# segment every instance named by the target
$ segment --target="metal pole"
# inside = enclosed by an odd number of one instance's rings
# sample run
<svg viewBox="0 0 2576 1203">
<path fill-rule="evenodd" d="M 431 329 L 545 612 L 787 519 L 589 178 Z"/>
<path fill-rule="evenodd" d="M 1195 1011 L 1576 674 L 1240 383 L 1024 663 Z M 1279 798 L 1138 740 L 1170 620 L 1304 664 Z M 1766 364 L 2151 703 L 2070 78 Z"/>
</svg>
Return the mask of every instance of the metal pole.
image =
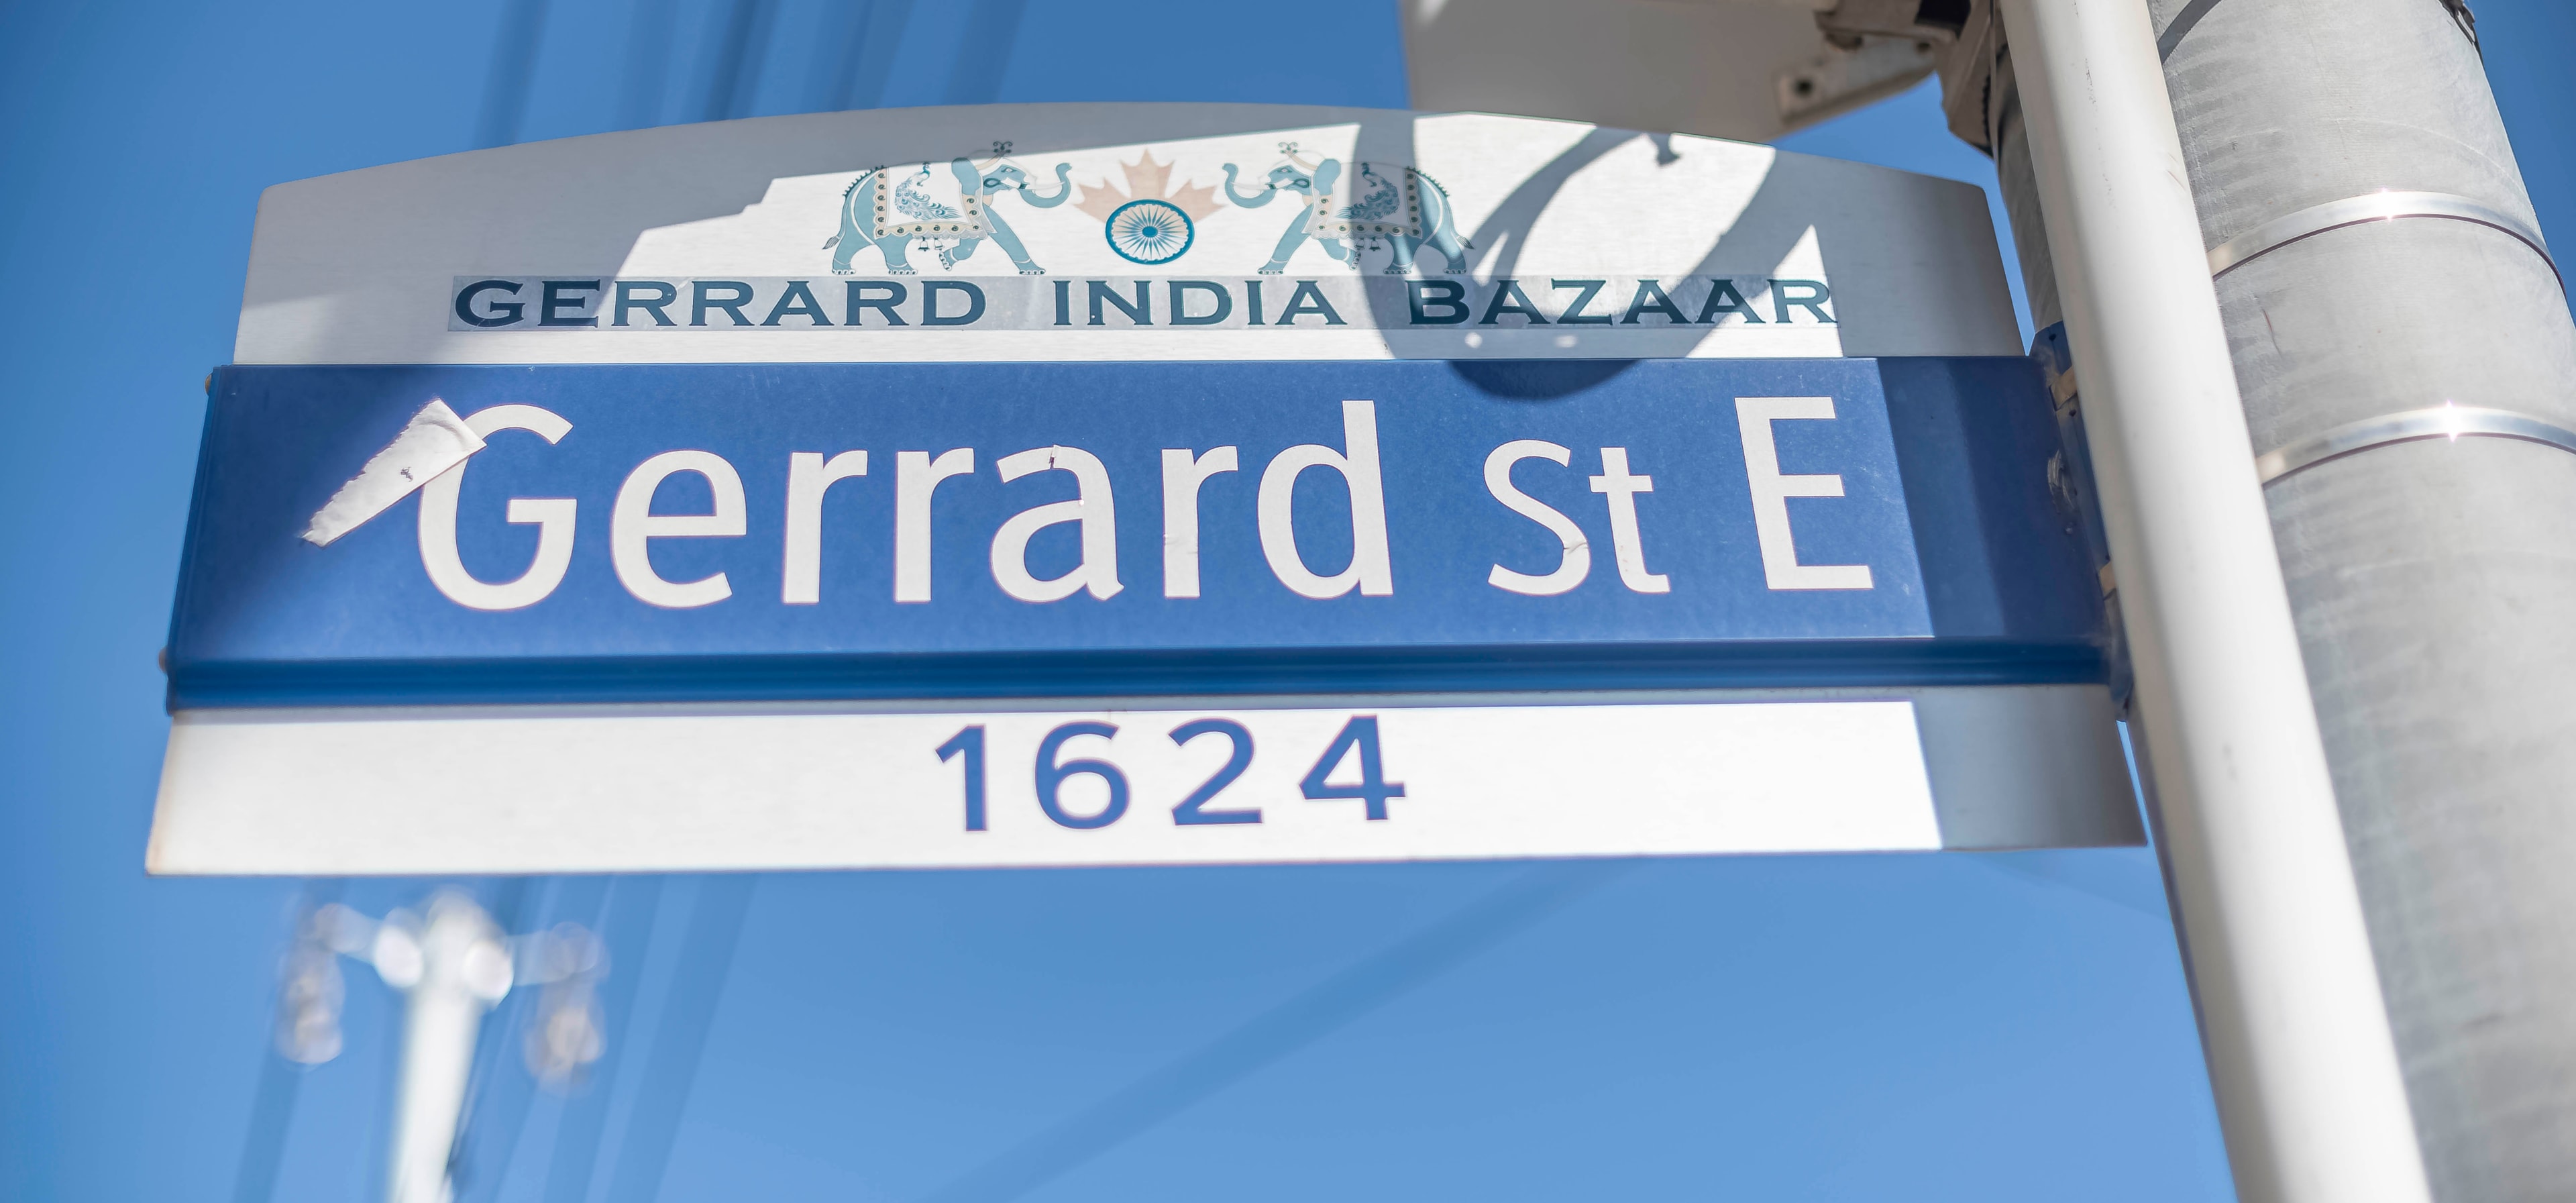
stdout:
<svg viewBox="0 0 2576 1203">
<path fill-rule="evenodd" d="M 2028 122 L 2031 159 L 2088 417 L 2087 427 L 2136 669 L 2136 701 L 2217 1100 L 2240 1196 L 2247 1203 L 2418 1203 L 2429 1198 L 2227 345 L 2147 11 L 2139 0 L 2005 0 L 1999 5 Z"/>
<path fill-rule="evenodd" d="M 2559 271 L 2545 250 L 2462 3 L 2440 0 L 2150 0 L 2168 54 L 2163 66 L 2256 451 L 2271 481 L 2265 491 L 2427 1167 L 2438 1196 L 2453 1203 L 2561 1200 L 2576 1194 L 2576 965 L 2576 738 L 2576 628 L 2566 610 L 2576 579 L 2576 335 Z"/>
<path fill-rule="evenodd" d="M 517 143 L 526 112 L 536 63 L 540 51 L 547 8 L 545 0 L 510 0 L 502 19 L 476 125 L 476 145 L 484 149 Z"/>
<path fill-rule="evenodd" d="M 405 1023 L 387 1165 L 387 1203 L 449 1203 L 456 1192 L 452 1174 L 482 1019 L 515 985 L 546 986 L 527 1036 L 526 1055 L 530 1071 L 542 1083 L 557 1087 L 575 1080 L 605 1051 L 596 983 L 608 972 L 605 946 L 576 923 L 508 938 L 472 897 L 451 888 L 431 897 L 424 916 L 400 909 L 376 921 L 334 902 L 299 917 L 295 945 L 283 968 L 277 1022 L 278 1051 L 283 1060 L 309 1066 L 331 1061 L 343 1047 L 339 1024 L 343 987 L 335 956 L 367 960 L 388 986 L 405 994 Z M 282 1141 L 291 1094 L 265 1123 L 276 1129 L 264 1142 L 256 1130 L 236 1192 L 241 1199 L 264 1198 L 274 1182 L 274 1143 Z"/>
<path fill-rule="evenodd" d="M 386 1196 L 388 1203 L 447 1203 L 452 1196 L 449 1163 L 466 1094 L 481 1018 L 513 985 L 514 968 L 508 944 L 485 912 L 462 893 L 443 892 L 431 900 L 425 922 L 410 931 L 389 921 L 372 954 L 381 977 L 406 994 L 405 1021 Z"/>
</svg>

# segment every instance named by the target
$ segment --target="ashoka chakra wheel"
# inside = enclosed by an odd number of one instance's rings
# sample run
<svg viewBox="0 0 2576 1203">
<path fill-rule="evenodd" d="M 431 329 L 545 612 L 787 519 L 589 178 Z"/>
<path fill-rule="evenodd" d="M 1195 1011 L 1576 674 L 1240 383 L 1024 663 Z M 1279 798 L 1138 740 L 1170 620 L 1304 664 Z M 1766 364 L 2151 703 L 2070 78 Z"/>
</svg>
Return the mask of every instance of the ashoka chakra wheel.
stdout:
<svg viewBox="0 0 2576 1203">
<path fill-rule="evenodd" d="M 1147 265 L 1159 265 L 1176 259 L 1188 249 L 1194 240 L 1194 230 L 1188 215 L 1176 206 L 1158 198 L 1130 201 L 1113 212 L 1106 222 L 1106 237 L 1113 250 L 1129 261 Z"/>
</svg>

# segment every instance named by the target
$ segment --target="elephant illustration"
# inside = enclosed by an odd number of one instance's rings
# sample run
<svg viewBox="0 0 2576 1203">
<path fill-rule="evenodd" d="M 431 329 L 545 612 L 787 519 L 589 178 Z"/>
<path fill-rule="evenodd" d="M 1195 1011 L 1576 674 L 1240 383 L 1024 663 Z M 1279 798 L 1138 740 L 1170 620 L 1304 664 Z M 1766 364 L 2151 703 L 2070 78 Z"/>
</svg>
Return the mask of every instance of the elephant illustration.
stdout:
<svg viewBox="0 0 2576 1203">
<path fill-rule="evenodd" d="M 1287 160 L 1269 171 L 1265 188 L 1248 194 L 1237 190 L 1238 166 L 1224 164 L 1224 193 L 1236 206 L 1262 208 L 1284 190 L 1305 196 L 1301 214 L 1285 230 L 1261 274 L 1280 274 L 1297 248 L 1311 236 L 1330 257 L 1358 269 L 1363 248 L 1382 242 L 1392 251 L 1385 274 L 1402 274 L 1412 269 L 1416 250 L 1427 245 L 1443 255 L 1446 275 L 1465 271 L 1468 245 L 1457 234 L 1451 200 L 1439 183 L 1409 166 L 1357 161 L 1346 192 L 1341 190 L 1344 164 L 1333 157 L 1310 163 L 1287 144 Z"/>
<path fill-rule="evenodd" d="M 948 165 L 955 179 L 954 203 L 936 193 L 942 191 L 927 162 L 903 176 L 886 167 L 875 167 L 859 176 L 844 193 L 839 232 L 824 244 L 824 249 L 836 249 L 830 267 L 835 274 L 852 274 L 852 259 L 862 244 L 872 243 L 881 252 L 890 274 L 914 275 L 906 251 L 914 241 L 942 243 L 937 255 L 944 269 L 972 256 L 984 238 L 997 242 L 1023 275 L 1044 274 L 994 205 L 1000 196 L 1016 192 L 1031 208 L 1051 208 L 1064 203 L 1073 193 L 1067 162 L 1054 167 L 1059 190 L 1049 197 L 1032 190 L 1028 175 L 1016 165 L 999 159 L 981 166 L 961 156 Z"/>
</svg>

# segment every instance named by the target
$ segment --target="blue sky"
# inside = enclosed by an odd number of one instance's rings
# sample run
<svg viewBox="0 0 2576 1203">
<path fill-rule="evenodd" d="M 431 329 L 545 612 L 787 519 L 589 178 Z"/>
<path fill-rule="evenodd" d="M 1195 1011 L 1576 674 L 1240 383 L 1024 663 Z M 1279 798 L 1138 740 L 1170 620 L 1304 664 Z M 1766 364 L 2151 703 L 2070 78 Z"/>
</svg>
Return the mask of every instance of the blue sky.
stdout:
<svg viewBox="0 0 2576 1203">
<path fill-rule="evenodd" d="M 2150 856 L 2117 851 L 1979 856 L 1788 857 L 1639 863 L 582 879 L 476 884 L 523 929 L 568 918 L 604 928 L 613 949 L 608 1059 L 584 1092 L 547 1095 L 498 1054 L 469 1132 L 464 1199 L 1359 1199 L 1721 1196 L 1782 1199 L 2225 1200 L 2230 1192 L 2178 960 Z M 352 1199 L 377 1190 L 395 1011 L 367 970 L 351 965 L 347 1052 L 320 1070 L 287 1072 L 267 1051 L 276 959 L 304 882 L 145 879 L 140 865 L 166 724 L 154 654 L 162 644 L 203 403 L 199 380 L 227 357 L 258 190 L 277 181 L 469 148 L 499 132 L 533 140 L 655 122 L 836 107 L 849 96 L 832 32 L 852 8 L 782 2 L 733 93 L 722 95 L 724 15 L 708 0 L 556 0 L 522 109 L 489 88 L 503 6 L 87 2 L 0 7 L 0 408 L 0 1023 L 0 1199 L 163 1199 Z M 1035 0 L 1005 47 L 987 4 L 919 4 L 873 98 L 888 104 L 1109 99 L 1402 105 L 1402 64 L 1391 3 L 1117 5 Z M 2546 230 L 2576 229 L 2576 87 L 2557 60 L 2576 18 L 2555 0 L 2479 0 L 2490 70 Z M 1788 140 L 1788 147 L 1992 183 L 1987 161 L 1943 133 L 1933 93 L 1924 89 Z M 354 881 L 341 897 L 370 913 L 418 899 L 429 882 Z M 668 46 L 632 39 L 628 12 L 665 15 Z M 273 1150 L 276 1172 L 242 1175 L 245 1151 Z M 494 1017 L 499 1052 L 520 1017 L 517 1001 Z M 670 66 L 656 81 L 631 63 L 660 49 Z"/>
</svg>

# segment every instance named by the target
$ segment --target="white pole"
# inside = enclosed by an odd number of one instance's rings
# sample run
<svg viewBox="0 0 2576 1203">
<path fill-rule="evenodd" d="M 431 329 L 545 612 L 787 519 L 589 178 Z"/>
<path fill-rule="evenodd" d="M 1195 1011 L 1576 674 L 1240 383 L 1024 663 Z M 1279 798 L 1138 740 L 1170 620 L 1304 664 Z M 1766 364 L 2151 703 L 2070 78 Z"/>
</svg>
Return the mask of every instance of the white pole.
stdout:
<svg viewBox="0 0 2576 1203">
<path fill-rule="evenodd" d="M 450 892 L 432 898 L 425 923 L 416 928 L 390 919 L 379 930 L 372 957 L 381 977 L 408 995 L 386 1193 L 387 1203 L 448 1203 L 452 1194 L 448 1171 L 482 1017 L 512 986 L 513 968 L 509 947 L 489 917 L 466 896 Z"/>
<path fill-rule="evenodd" d="M 2430 1197 L 2358 898 L 2145 0 L 1999 0 L 2013 67 L 2023 98 L 2050 249 L 2056 264 L 2136 671 L 2136 697 L 2216 1095 L 2240 1198 L 2247 1203 L 2422 1203 Z"/>
</svg>

